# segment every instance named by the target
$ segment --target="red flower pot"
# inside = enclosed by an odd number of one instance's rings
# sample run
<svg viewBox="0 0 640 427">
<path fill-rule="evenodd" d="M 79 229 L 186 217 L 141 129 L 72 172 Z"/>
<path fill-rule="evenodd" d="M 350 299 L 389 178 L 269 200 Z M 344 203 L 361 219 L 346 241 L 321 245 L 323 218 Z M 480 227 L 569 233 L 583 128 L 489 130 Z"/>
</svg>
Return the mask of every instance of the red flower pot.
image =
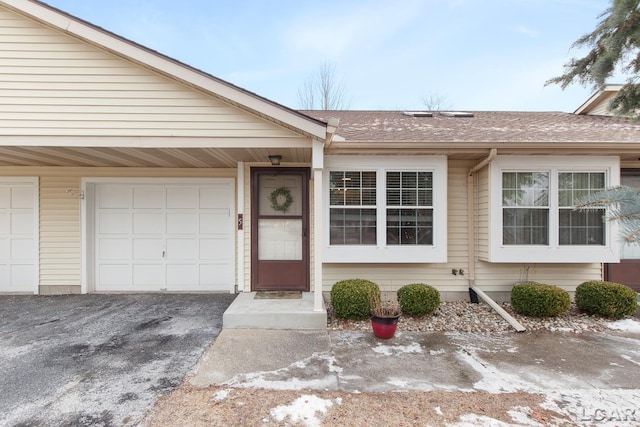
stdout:
<svg viewBox="0 0 640 427">
<path fill-rule="evenodd" d="M 386 317 L 382 317 L 374 315 L 371 316 L 371 322 L 374 334 L 377 338 L 388 339 L 393 337 L 397 328 L 398 318 L 399 320 L 399 315 Z"/>
</svg>

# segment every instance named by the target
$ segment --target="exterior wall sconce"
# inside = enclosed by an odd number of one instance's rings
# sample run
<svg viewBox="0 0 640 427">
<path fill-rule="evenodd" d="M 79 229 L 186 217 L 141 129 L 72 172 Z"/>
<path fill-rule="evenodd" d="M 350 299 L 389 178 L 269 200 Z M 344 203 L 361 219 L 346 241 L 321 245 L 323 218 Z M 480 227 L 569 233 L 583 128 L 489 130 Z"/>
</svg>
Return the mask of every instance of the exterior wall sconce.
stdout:
<svg viewBox="0 0 640 427">
<path fill-rule="evenodd" d="M 282 158 L 282 156 L 280 155 L 269 155 L 268 158 L 272 165 L 273 166 L 279 166 L 281 162 Z"/>
</svg>

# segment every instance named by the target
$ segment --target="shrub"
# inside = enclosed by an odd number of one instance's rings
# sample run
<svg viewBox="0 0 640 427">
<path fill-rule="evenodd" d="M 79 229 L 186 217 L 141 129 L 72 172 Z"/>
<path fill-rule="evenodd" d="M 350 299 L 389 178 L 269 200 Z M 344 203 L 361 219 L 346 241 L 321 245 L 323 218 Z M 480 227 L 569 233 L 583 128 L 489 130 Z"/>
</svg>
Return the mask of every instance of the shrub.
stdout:
<svg viewBox="0 0 640 427">
<path fill-rule="evenodd" d="M 380 301 L 380 292 L 379 287 L 376 283 L 362 279 L 349 279 L 335 283 L 332 288 L 330 293 L 331 301 L 336 317 L 358 320 L 362 320 L 370 317 L 371 301 Z"/>
<path fill-rule="evenodd" d="M 634 315 L 638 309 L 637 298 L 637 293 L 629 287 L 616 283 L 604 281 L 589 281 L 581 284 L 576 288 L 575 299 L 578 308 L 591 314 L 598 314 L 604 316 L 618 319 L 628 315 Z"/>
<path fill-rule="evenodd" d="M 556 286 L 530 282 L 516 285 L 512 288 L 511 295 L 511 305 L 516 312 L 527 316 L 540 317 L 553 317 L 567 311 L 570 307 L 571 298 L 568 292 Z"/>
<path fill-rule="evenodd" d="M 433 312 L 440 306 L 440 295 L 437 289 L 429 285 L 418 283 L 413 284 L 409 284 L 402 287 L 397 291 L 397 295 L 400 307 L 402 313 L 411 316 L 422 316 Z"/>
</svg>

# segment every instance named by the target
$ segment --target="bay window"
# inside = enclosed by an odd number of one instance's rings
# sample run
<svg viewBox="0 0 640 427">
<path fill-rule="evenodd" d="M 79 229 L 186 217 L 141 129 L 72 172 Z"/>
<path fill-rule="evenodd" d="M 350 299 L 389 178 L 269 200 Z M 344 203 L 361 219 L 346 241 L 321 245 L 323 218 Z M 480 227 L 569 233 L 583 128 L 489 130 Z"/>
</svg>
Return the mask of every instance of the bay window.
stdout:
<svg viewBox="0 0 640 427">
<path fill-rule="evenodd" d="M 489 231 L 489 260 L 496 262 L 613 262 L 619 257 L 615 224 L 606 222 L 606 209 L 597 207 L 584 210 L 575 210 L 575 206 L 584 197 L 611 186 L 619 185 L 619 159 L 615 157 L 498 156 L 490 166 L 490 183 L 499 183 L 489 187 L 491 220 Z"/>
</svg>

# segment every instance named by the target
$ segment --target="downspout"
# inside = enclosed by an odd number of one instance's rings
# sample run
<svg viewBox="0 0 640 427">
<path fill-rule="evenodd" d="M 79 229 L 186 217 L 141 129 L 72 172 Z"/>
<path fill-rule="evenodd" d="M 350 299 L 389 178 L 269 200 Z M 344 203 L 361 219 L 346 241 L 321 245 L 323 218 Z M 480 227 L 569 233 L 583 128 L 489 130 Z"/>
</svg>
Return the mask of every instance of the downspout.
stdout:
<svg viewBox="0 0 640 427">
<path fill-rule="evenodd" d="M 486 166 L 494 160 L 497 155 L 497 149 L 493 147 L 490 151 L 488 156 L 469 170 L 467 178 L 467 202 L 468 222 L 467 226 L 468 232 L 468 274 L 469 288 L 475 286 L 475 265 L 476 249 L 475 208 L 474 185 L 474 177 L 475 173 Z"/>
<path fill-rule="evenodd" d="M 494 160 L 497 155 L 497 148 L 492 148 L 489 153 L 488 157 L 481 161 L 469 170 L 467 178 L 468 242 L 468 277 L 470 298 L 472 302 L 477 303 L 479 297 L 482 299 L 504 318 L 517 332 L 522 332 L 527 329 L 522 325 L 484 292 L 475 285 L 475 267 L 476 249 L 475 208 L 474 185 L 474 177 L 475 173 L 489 164 Z"/>
</svg>

